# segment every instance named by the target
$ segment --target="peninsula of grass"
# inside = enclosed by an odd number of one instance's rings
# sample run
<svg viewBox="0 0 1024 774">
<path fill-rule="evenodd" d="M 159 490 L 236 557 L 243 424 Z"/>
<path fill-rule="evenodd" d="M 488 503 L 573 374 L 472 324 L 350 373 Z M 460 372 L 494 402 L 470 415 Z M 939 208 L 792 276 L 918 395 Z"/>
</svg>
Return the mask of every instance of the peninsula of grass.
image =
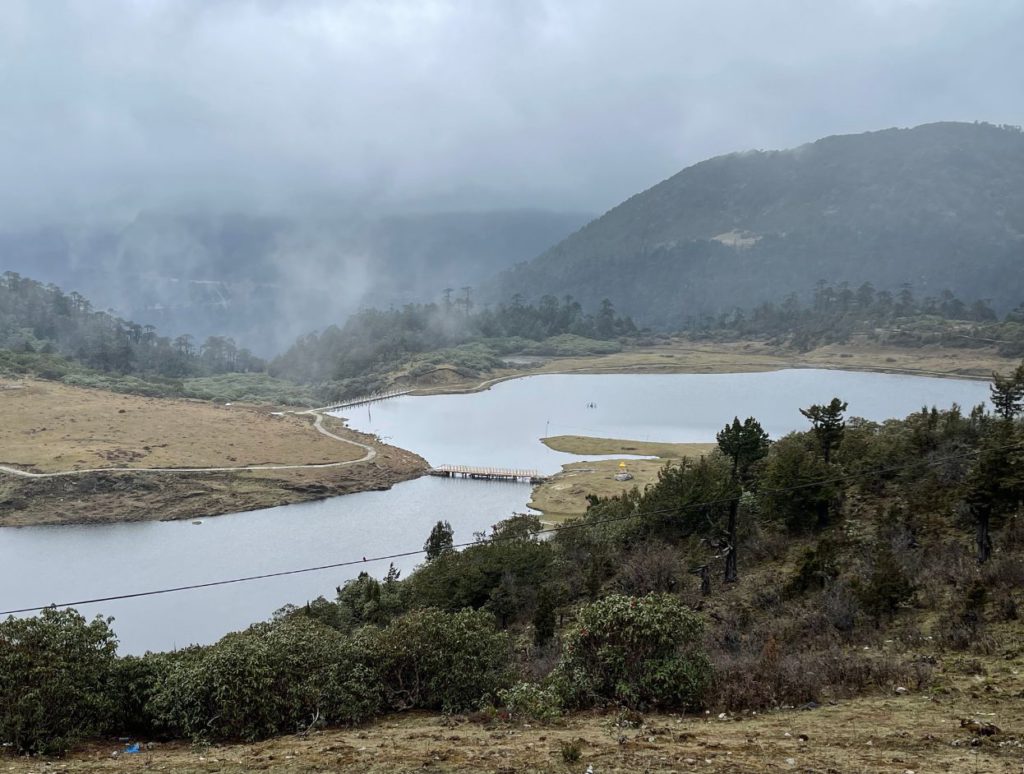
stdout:
<svg viewBox="0 0 1024 774">
<path fill-rule="evenodd" d="M 543 444 L 554 450 L 579 455 L 628 455 L 644 457 L 648 459 L 607 459 L 569 463 L 563 466 L 562 471 L 535 488 L 529 506 L 543 513 L 547 521 L 559 521 L 583 514 L 588 506 L 587 496 L 609 497 L 621 494 L 635 486 L 642 488 L 657 481 L 658 473 L 669 461 L 677 461 L 685 457 L 697 457 L 710 453 L 715 447 L 715 443 L 675 443 L 640 441 L 568 435 L 541 438 Z M 615 475 L 627 471 L 632 478 L 625 480 L 617 480 Z"/>
<path fill-rule="evenodd" d="M 699 456 L 709 453 L 716 445 L 712 443 L 676 443 L 639 441 L 572 435 L 560 435 L 541 439 L 542 443 L 554 450 L 579 455 L 630 455 L 668 459 L 679 459 L 690 456 Z"/>
</svg>

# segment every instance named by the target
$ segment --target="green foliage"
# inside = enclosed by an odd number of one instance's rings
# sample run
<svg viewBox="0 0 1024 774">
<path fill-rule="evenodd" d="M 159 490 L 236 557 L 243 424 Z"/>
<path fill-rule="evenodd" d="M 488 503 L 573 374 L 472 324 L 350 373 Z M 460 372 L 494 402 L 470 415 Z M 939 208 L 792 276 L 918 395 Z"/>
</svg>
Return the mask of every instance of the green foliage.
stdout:
<svg viewBox="0 0 1024 774">
<path fill-rule="evenodd" d="M 820 446 L 823 458 L 826 464 L 830 463 L 832 451 L 839 446 L 842 441 L 845 430 L 845 424 L 844 413 L 847 408 L 847 403 L 835 397 L 828 405 L 813 405 L 806 409 L 800 409 L 800 413 L 812 423 L 812 431 Z"/>
<path fill-rule="evenodd" d="M 349 631 L 367 624 L 383 626 L 404 611 L 404 586 L 399 583 L 399 573 L 392 564 L 383 582 L 379 582 L 363 571 L 358 577 L 347 582 L 338 590 L 335 619 L 332 625 L 345 631 Z"/>
<path fill-rule="evenodd" d="M 141 395 L 148 397 L 170 397 L 180 394 L 180 383 L 176 384 L 172 382 L 147 380 L 132 376 L 91 372 L 74 372 L 65 376 L 60 380 L 65 384 L 71 386 L 105 390 L 113 392 Z"/>
<path fill-rule="evenodd" d="M 535 589 L 547 578 L 551 564 L 552 548 L 548 542 L 538 540 L 536 534 L 540 527 L 539 520 L 533 516 L 519 516 L 501 522 L 495 526 L 490 539 L 457 551 L 447 551 L 417 570 L 407 582 L 408 603 L 412 607 L 434 607 L 450 611 L 485 608 L 494 611 L 506 624 L 525 615 L 532 605 L 532 594 L 523 591 Z"/>
<path fill-rule="evenodd" d="M 915 593 L 914 585 L 890 550 L 884 548 L 877 551 L 873 558 L 871 571 L 866 580 L 857 590 L 860 601 L 864 609 L 878 622 L 895 614 L 899 606 L 910 601 Z"/>
<path fill-rule="evenodd" d="M 816 547 L 803 549 L 797 571 L 787 584 L 786 589 L 787 596 L 796 596 L 823 589 L 836 579 L 839 573 L 839 568 L 834 544 L 823 540 Z"/>
<path fill-rule="evenodd" d="M 835 484 L 818 482 L 829 481 L 834 471 L 813 448 L 807 435 L 794 433 L 782 438 L 773 445 L 772 453 L 765 461 L 764 470 L 759 482 L 758 496 L 767 515 L 772 519 L 782 524 L 791 532 L 800 532 L 810 530 L 818 524 L 820 507 L 836 496 L 838 490 Z"/>
<path fill-rule="evenodd" d="M 546 686 L 531 682 L 519 682 L 509 688 L 499 691 L 498 696 L 513 720 L 520 721 L 550 722 L 561 716 L 563 709 L 558 689 L 551 685 Z"/>
<path fill-rule="evenodd" d="M 452 550 L 454 532 L 449 522 L 439 520 L 432 529 L 424 545 L 425 557 L 427 562 L 433 561 L 445 553 Z"/>
<path fill-rule="evenodd" d="M 106 312 L 95 311 L 88 300 L 76 292 L 65 294 L 57 287 L 40 283 L 13 272 L 5 272 L 0 278 L 0 349 L 26 353 L 57 353 L 89 369 L 103 373 L 179 378 L 190 375 L 263 370 L 264 362 L 245 349 L 239 349 L 233 339 L 211 335 L 200 347 L 186 334 L 173 339 L 157 335 L 155 327 L 126 321 Z"/>
<path fill-rule="evenodd" d="M 315 722 L 331 724 L 359 722 L 373 716 L 381 706 L 380 685 L 361 645 L 314 621 L 302 618 L 269 624 L 258 624 L 243 632 L 230 634 L 211 647 L 187 649 L 170 657 L 149 705 L 156 725 L 175 735 L 207 740 L 224 739 L 253 740 L 276 734 L 291 733 L 305 729 Z"/>
<path fill-rule="evenodd" d="M 0 740 L 11 743 L 19 753 L 63 754 L 78 740 L 107 730 L 114 707 L 111 700 L 110 687 L 115 660 L 116 640 L 106 620 L 98 617 L 89 623 L 77 611 L 48 608 L 37 616 L 19 619 L 11 617 L 0 623 Z"/>
<path fill-rule="evenodd" d="M 403 581 L 393 567 L 382 581 L 363 574 L 340 587 L 335 601 L 321 599 L 279 611 L 274 621 L 226 637 L 214 646 L 116 660 L 107 624 L 51 610 L 36 618 L 0 623 L 0 738 L 28 751 L 60 751 L 81 735 L 101 733 L 244 740 L 304 730 L 321 723 L 355 723 L 386 711 L 414 709 L 463 711 L 503 701 L 515 718 L 549 720 L 565 709 L 615 704 L 636 708 L 691 709 L 710 703 L 746 709 L 806 701 L 913 679 L 924 685 L 928 670 L 847 652 L 850 642 L 862 642 L 864 622 L 913 629 L 909 605 L 924 609 L 937 641 L 957 648 L 986 648 L 985 616 L 1016 617 L 1024 571 L 1019 554 L 1024 538 L 1017 514 L 1024 491 L 1024 424 L 955 406 L 948 410 L 927 409 L 883 423 L 838 419 L 843 439 L 826 465 L 819 432 L 792 433 L 768 447 L 753 421 L 730 423 L 722 432 L 723 450 L 663 468 L 655 484 L 608 499 L 594 498 L 585 516 L 543 541 L 536 516 L 508 518 L 464 550 L 451 550 L 446 523 L 438 522 L 431 559 Z M 703 620 L 682 602 L 699 601 L 696 575 L 722 561 L 723 548 L 739 541 L 752 561 L 771 561 L 752 586 L 707 599 L 715 615 L 705 638 Z M 992 560 L 978 568 L 971 559 L 963 523 L 981 523 Z M 784 534 L 813 531 L 822 501 L 847 517 L 813 541 Z M 723 544 L 723 528 L 740 484 L 744 529 Z M 564 629 L 557 611 L 576 607 L 579 616 Z M 750 428 L 751 446 L 739 443 Z"/>
<path fill-rule="evenodd" d="M 1007 376 L 993 374 L 993 381 L 990 387 L 992 402 L 996 415 L 1007 421 L 1013 420 L 1024 409 L 1024 362 L 1013 373 Z"/>
<path fill-rule="evenodd" d="M 569 333 L 565 333 L 557 336 L 550 337 L 537 342 L 528 344 L 521 349 L 522 353 L 529 355 L 555 356 L 566 357 L 616 353 L 622 350 L 622 346 L 616 341 L 599 340 Z"/>
<path fill-rule="evenodd" d="M 300 386 L 284 380 L 274 378 L 264 373 L 226 373 L 209 376 L 184 379 L 181 385 L 180 394 L 184 396 L 217 402 L 246 402 L 309 406 L 318 403 L 317 398 L 309 388 Z"/>
<path fill-rule="evenodd" d="M 675 330 L 686 320 L 747 309 L 793 292 L 807 299 L 819 278 L 828 278 L 840 291 L 821 298 L 822 309 L 874 305 L 883 292 L 894 317 L 900 313 L 900 284 L 926 277 L 929 288 L 952 287 L 969 298 L 988 299 L 1005 310 L 1020 304 L 1019 215 L 1024 209 L 1024 138 L 1019 132 L 985 124 L 939 123 L 916 127 L 825 138 L 791 151 L 746 152 L 717 157 L 694 165 L 622 203 L 532 261 L 509 269 L 499 282 L 503 294 L 573 293 L 587 307 L 607 296 L 640 324 Z M 863 329 L 837 311 L 832 328 L 803 327 L 808 338 L 836 340 Z M 948 303 L 949 311 L 963 319 L 986 314 L 970 305 L 958 312 Z"/>
<path fill-rule="evenodd" d="M 113 665 L 110 687 L 113 707 L 109 719 L 109 727 L 122 735 L 146 736 L 155 734 L 159 725 L 152 713 L 152 700 L 177 654 L 161 653 L 148 653 L 143 656 L 126 656 L 118 658 Z"/>
<path fill-rule="evenodd" d="M 766 455 L 770 446 L 769 437 L 755 418 L 749 417 L 741 424 L 737 416 L 732 422 L 717 433 L 716 438 L 719 448 L 732 462 L 734 476 L 740 479 L 745 478 L 751 466 Z"/>
<path fill-rule="evenodd" d="M 562 760 L 564 764 L 573 764 L 578 762 L 582 755 L 582 743 L 579 738 L 574 740 L 562 740 L 559 747 Z"/>
<path fill-rule="evenodd" d="M 556 610 L 555 595 L 549 586 L 545 585 L 540 588 L 537 595 L 537 601 L 533 617 L 534 641 L 537 646 L 543 647 L 553 639 L 556 628 Z"/>
<path fill-rule="evenodd" d="M 702 619 L 687 609 L 679 599 L 667 594 L 653 594 L 643 597 L 612 595 L 583 607 L 565 637 L 562 657 L 553 676 L 568 706 L 580 707 L 609 702 L 639 709 L 651 706 L 668 709 L 694 709 L 700 707 L 711 680 L 712 670 L 701 640 L 704 627 Z"/>
<path fill-rule="evenodd" d="M 543 354 L 582 354 L 617 351 L 619 346 L 608 340 L 637 332 L 631 320 L 617 317 L 609 301 L 604 303 L 596 316 L 584 314 L 582 307 L 568 296 L 561 301 L 547 295 L 536 305 L 524 304 L 519 297 L 493 308 L 473 310 L 471 304 L 446 300 L 439 304 L 411 304 L 387 311 L 367 309 L 350 317 L 342 327 L 331 326 L 322 332 L 306 335 L 270 364 L 270 373 L 310 384 L 343 380 L 360 375 L 389 372 L 404 363 L 410 363 L 413 372 L 423 376 L 426 365 L 446 363 L 480 372 L 502 365 L 498 354 L 510 354 L 514 340 L 523 340 L 526 349 Z M 431 353 L 428 358 L 416 357 Z"/>
<path fill-rule="evenodd" d="M 449 712 L 468 711 L 497 696 L 500 690 L 509 686 L 512 680 L 510 665 L 511 644 L 508 635 L 496 629 L 491 615 L 483 611 L 466 610 L 450 613 L 434 609 L 418 609 L 400 617 L 383 629 L 365 628 L 356 636 L 360 649 L 371 657 L 371 664 L 380 681 L 387 707 L 394 710 L 431 709 Z"/>
<path fill-rule="evenodd" d="M 644 525 L 627 525 L 628 530 L 644 529 L 649 537 L 672 541 L 695 534 L 705 536 L 718 534 L 723 518 L 728 514 L 727 498 L 733 493 L 729 462 L 721 455 L 712 455 L 695 460 L 685 459 L 676 465 L 667 465 L 659 472 L 658 485 L 644 492 L 639 503 L 639 510 L 658 514 L 652 518 L 643 520 Z"/>
<path fill-rule="evenodd" d="M 834 343 L 845 343 L 858 336 L 889 345 L 913 348 L 935 345 L 958 348 L 976 348 L 995 345 L 1002 355 L 1015 356 L 1024 353 L 1024 305 L 1009 313 L 1002 322 L 984 300 L 967 305 L 949 291 L 943 291 L 938 298 L 916 299 L 908 284 L 896 295 L 889 291 L 878 291 L 867 281 L 855 290 L 845 283 L 835 286 L 820 282 L 806 307 L 794 293 L 780 304 L 770 300 L 745 312 L 735 310 L 713 317 L 690 321 L 687 328 L 691 335 L 724 340 L 757 338 L 790 345 L 803 350 Z"/>
</svg>

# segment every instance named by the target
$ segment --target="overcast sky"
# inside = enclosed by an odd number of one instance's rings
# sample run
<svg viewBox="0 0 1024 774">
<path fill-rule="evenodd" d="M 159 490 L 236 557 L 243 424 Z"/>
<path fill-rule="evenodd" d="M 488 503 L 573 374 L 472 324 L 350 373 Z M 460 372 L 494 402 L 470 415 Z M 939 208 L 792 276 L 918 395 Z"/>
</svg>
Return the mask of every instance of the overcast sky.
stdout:
<svg viewBox="0 0 1024 774">
<path fill-rule="evenodd" d="M 184 205 L 273 210 L 329 196 L 387 207 L 463 208 L 532 207 L 599 212 L 702 158 L 739 149 L 788 147 L 826 135 L 945 120 L 1024 124 L 1024 0 L 689 0 L 392 2 L 312 2 L 205 0 L 81 0 L 5 0 L 0 6 L 0 219 L 64 218 L 148 206 Z"/>
</svg>

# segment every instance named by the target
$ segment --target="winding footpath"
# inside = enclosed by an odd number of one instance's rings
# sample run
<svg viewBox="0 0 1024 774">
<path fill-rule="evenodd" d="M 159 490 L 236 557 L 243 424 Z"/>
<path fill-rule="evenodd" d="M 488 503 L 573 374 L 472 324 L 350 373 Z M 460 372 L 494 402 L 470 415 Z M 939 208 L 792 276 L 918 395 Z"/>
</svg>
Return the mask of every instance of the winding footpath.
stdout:
<svg viewBox="0 0 1024 774">
<path fill-rule="evenodd" d="M 377 457 L 377 451 L 372 446 L 356 441 L 344 438 L 326 429 L 323 425 L 323 415 L 318 408 L 298 413 L 310 414 L 315 417 L 313 428 L 326 437 L 364 449 L 363 456 L 355 460 L 327 463 L 277 465 L 257 465 L 225 467 L 173 468 L 162 467 L 116 468 L 101 468 L 81 469 L 43 473 L 30 472 L 8 466 L 0 465 L 0 472 L 26 478 L 38 479 L 66 477 L 92 473 L 200 473 L 317 469 L 344 467 L 372 461 Z"/>
</svg>

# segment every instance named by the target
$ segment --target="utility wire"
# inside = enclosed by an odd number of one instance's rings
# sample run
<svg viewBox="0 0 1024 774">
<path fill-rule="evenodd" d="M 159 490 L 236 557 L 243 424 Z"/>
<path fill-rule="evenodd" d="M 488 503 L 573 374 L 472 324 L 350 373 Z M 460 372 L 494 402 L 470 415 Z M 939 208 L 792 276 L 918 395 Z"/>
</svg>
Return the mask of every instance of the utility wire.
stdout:
<svg viewBox="0 0 1024 774">
<path fill-rule="evenodd" d="M 417 556 L 426 553 L 425 548 L 303 568 L 139 592 L 113 595 L 88 599 L 0 611 L 0 616 L 41 611 L 53 607 L 60 608 L 153 596 L 308 573 Z M 929 460 L 920 460 L 900 465 L 857 472 L 780 488 L 758 490 L 767 494 L 781 494 L 869 476 L 883 475 L 915 467 L 928 467 L 973 456 L 982 450 L 976 450 Z M 576 521 L 539 530 L 534 535 L 553 534 L 574 529 L 587 528 L 644 517 L 676 513 L 730 503 L 737 498 L 733 496 L 678 506 L 587 521 Z M 452 549 L 460 549 L 487 543 L 496 543 L 519 538 L 515 536 L 499 536 L 452 545 Z M 1024 447 L 1023 443 L 1013 443 L 993 448 L 1006 451 Z"/>
</svg>

